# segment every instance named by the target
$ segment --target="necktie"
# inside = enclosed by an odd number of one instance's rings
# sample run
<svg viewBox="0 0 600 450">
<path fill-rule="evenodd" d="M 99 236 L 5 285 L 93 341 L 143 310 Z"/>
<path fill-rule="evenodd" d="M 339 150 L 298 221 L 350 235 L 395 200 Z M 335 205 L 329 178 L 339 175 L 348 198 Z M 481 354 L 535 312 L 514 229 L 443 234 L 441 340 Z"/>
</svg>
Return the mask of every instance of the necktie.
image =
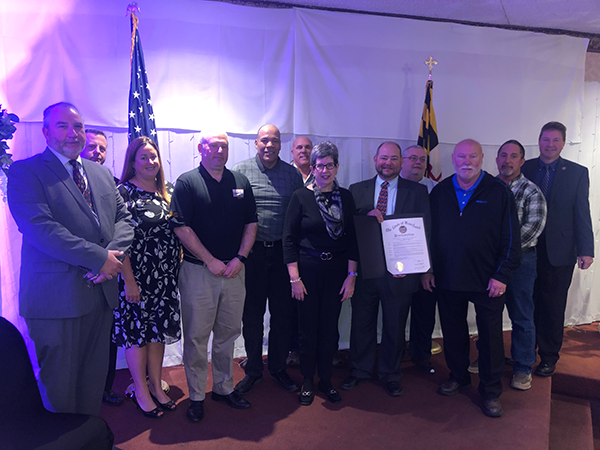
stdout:
<svg viewBox="0 0 600 450">
<path fill-rule="evenodd" d="M 388 191 L 387 187 L 389 183 L 388 181 L 384 181 L 381 186 L 381 188 L 378 199 L 376 207 L 376 209 L 380 211 L 382 215 L 386 215 L 387 213 L 387 209 Z"/>
<path fill-rule="evenodd" d="M 542 172 L 543 171 L 541 180 L 540 184 L 540 188 L 546 198 L 548 197 L 548 193 L 550 177 L 550 167 L 546 165 L 545 164 L 542 168 Z"/>
<path fill-rule="evenodd" d="M 90 208 L 93 211 L 92 199 L 90 190 L 87 186 L 84 179 L 79 167 L 80 166 L 77 160 L 70 160 L 69 162 L 73 168 L 73 178 L 78 188 L 79 188 Z"/>
</svg>

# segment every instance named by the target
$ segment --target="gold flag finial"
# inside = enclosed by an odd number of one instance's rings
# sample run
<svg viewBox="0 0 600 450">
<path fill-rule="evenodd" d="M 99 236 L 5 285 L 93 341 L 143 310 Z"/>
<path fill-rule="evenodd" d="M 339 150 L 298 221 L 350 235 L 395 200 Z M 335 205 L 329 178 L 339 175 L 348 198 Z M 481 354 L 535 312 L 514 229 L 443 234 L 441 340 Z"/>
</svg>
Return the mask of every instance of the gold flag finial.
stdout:
<svg viewBox="0 0 600 450">
<path fill-rule="evenodd" d="M 438 63 L 432 56 L 428 56 L 430 57 L 425 61 L 424 60 L 424 64 L 428 66 L 429 72 L 429 80 L 433 79 L 432 78 L 432 70 L 434 66 L 438 64 Z"/>
</svg>

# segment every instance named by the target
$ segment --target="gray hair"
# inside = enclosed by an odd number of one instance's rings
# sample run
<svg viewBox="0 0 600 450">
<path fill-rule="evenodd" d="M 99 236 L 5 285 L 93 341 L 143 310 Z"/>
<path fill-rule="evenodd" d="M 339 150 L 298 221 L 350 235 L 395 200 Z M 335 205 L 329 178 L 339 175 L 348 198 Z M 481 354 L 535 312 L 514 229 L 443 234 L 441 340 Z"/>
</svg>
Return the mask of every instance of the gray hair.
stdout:
<svg viewBox="0 0 600 450">
<path fill-rule="evenodd" d="M 68 108 L 75 110 L 80 116 L 82 116 L 80 112 L 73 104 L 66 102 L 59 102 L 49 106 L 44 110 L 43 115 L 43 127 L 47 129 L 49 128 L 49 117 L 53 109 L 57 107 L 61 107 Z"/>
<path fill-rule="evenodd" d="M 336 165 L 338 165 L 338 159 L 339 153 L 336 145 L 329 141 L 324 141 L 314 146 L 310 156 L 310 162 L 311 166 L 315 165 L 317 159 L 323 159 L 329 157 L 331 157 Z"/>
<path fill-rule="evenodd" d="M 199 144 L 203 145 L 207 144 L 209 138 L 224 135 L 228 141 L 228 136 L 227 134 L 224 130 L 214 129 L 207 129 L 201 131 Z"/>
<path fill-rule="evenodd" d="M 412 145 L 406 148 L 407 149 L 402 150 L 402 157 L 406 157 L 406 154 L 407 156 L 409 150 L 414 149 L 420 149 L 426 152 L 427 153 L 424 148 L 418 145 Z"/>
</svg>

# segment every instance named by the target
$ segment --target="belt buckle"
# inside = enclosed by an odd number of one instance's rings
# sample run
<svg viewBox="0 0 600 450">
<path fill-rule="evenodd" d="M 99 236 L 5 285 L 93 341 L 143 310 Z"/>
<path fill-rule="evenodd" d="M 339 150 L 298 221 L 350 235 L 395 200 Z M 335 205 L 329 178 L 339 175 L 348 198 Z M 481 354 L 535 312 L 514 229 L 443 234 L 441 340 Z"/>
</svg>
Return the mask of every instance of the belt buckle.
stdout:
<svg viewBox="0 0 600 450">
<path fill-rule="evenodd" d="M 333 255 L 329 252 L 322 252 L 320 255 L 320 259 L 324 261 L 328 261 L 331 260 Z"/>
<path fill-rule="evenodd" d="M 264 247 L 269 248 L 274 247 L 274 242 L 272 241 L 268 242 L 264 241 L 263 243 Z"/>
</svg>

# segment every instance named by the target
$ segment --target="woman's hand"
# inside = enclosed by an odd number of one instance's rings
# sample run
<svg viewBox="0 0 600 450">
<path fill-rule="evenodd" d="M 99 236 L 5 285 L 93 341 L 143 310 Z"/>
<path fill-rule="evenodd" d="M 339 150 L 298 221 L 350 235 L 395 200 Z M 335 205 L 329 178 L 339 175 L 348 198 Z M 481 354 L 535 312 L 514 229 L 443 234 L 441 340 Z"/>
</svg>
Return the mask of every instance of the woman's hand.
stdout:
<svg viewBox="0 0 600 450">
<path fill-rule="evenodd" d="M 308 294 L 304 285 L 301 279 L 298 278 L 298 281 L 294 282 L 291 283 L 292 293 L 292 297 L 297 300 L 300 301 L 304 301 L 304 296 Z"/>
<path fill-rule="evenodd" d="M 125 297 L 127 302 L 134 303 L 139 303 L 140 299 L 140 291 L 138 286 L 134 279 L 130 281 L 125 283 Z"/>
<path fill-rule="evenodd" d="M 341 302 L 345 302 L 344 301 L 349 299 L 353 296 L 354 292 L 355 284 L 356 277 L 353 275 L 348 275 L 345 280 L 339 293 L 342 297 L 342 298 Z"/>
</svg>

